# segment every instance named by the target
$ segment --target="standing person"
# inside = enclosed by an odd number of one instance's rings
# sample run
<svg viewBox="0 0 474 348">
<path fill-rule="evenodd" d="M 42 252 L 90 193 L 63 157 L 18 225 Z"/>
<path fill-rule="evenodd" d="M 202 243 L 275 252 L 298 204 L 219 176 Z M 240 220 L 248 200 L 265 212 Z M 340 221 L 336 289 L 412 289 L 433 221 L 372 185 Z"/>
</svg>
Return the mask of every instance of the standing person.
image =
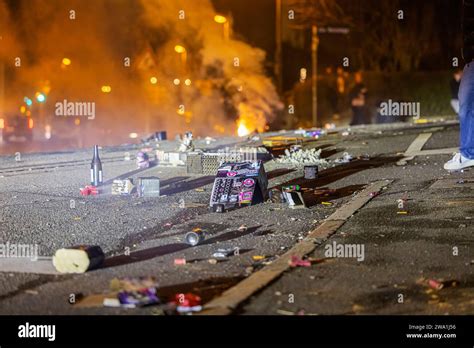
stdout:
<svg viewBox="0 0 474 348">
<path fill-rule="evenodd" d="M 462 22 L 463 42 L 463 56 L 465 63 L 459 91 L 459 110 L 460 132 L 460 152 L 455 154 L 453 158 L 444 164 L 444 169 L 452 171 L 474 166 L 474 72 L 474 0 L 463 0 L 463 18 Z"/>
<path fill-rule="evenodd" d="M 460 69 L 456 69 L 453 75 L 453 77 L 450 83 L 451 93 L 451 103 L 452 107 L 456 113 L 457 114 L 459 114 L 459 102 L 458 98 L 460 83 L 462 75 L 462 70 Z"/>
<path fill-rule="evenodd" d="M 353 114 L 353 117 L 350 125 L 358 125 L 366 123 L 365 109 L 366 101 L 367 89 L 362 82 L 362 75 L 360 71 L 355 74 L 355 81 L 356 83 L 349 94 L 349 97 L 351 101 L 351 106 Z"/>
</svg>

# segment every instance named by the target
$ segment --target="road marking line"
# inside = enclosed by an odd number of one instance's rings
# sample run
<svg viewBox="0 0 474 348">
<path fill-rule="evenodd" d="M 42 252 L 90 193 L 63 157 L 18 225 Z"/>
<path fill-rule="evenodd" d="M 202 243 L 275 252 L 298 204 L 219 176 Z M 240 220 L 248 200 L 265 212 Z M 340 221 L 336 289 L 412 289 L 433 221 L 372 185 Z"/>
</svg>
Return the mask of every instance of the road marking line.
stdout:
<svg viewBox="0 0 474 348">
<path fill-rule="evenodd" d="M 411 154 L 414 156 L 422 156 L 439 155 L 443 154 L 450 155 L 454 153 L 459 152 L 459 148 L 458 147 L 454 147 L 454 148 L 431 149 L 432 150 L 424 150 Z"/>
<path fill-rule="evenodd" d="M 404 154 L 404 158 L 400 159 L 397 163 L 397 165 L 402 166 L 407 164 L 407 162 L 412 160 L 416 155 L 416 153 L 420 152 L 425 144 L 429 139 L 431 137 L 432 133 L 422 133 L 417 136 L 417 137 L 409 146 L 407 150 L 406 150 Z"/>
<path fill-rule="evenodd" d="M 218 297 L 207 303 L 200 315 L 229 315 L 236 309 L 239 304 L 280 276 L 285 271 L 290 267 L 289 262 L 292 256 L 304 257 L 315 250 L 317 246 L 334 233 L 357 211 L 370 201 L 374 196 L 371 195 L 372 192 L 380 192 L 382 188 L 388 186 L 393 180 L 384 180 L 372 183 L 359 193 L 356 197 L 336 211 L 299 243 L 294 246 L 287 252 L 269 265 L 254 273 L 233 287 L 225 291 Z"/>
</svg>

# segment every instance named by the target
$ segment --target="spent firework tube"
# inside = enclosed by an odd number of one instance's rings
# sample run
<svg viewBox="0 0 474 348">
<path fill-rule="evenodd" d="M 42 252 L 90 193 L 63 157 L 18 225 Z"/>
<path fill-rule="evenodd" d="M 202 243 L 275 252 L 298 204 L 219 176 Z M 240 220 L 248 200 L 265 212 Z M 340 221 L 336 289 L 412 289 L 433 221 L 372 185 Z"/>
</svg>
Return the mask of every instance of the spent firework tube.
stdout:
<svg viewBox="0 0 474 348">
<path fill-rule="evenodd" d="M 52 261 L 54 266 L 59 273 L 84 273 L 89 270 L 99 267 L 103 263 L 105 256 L 102 250 L 99 246 L 80 245 L 57 250 Z"/>
</svg>

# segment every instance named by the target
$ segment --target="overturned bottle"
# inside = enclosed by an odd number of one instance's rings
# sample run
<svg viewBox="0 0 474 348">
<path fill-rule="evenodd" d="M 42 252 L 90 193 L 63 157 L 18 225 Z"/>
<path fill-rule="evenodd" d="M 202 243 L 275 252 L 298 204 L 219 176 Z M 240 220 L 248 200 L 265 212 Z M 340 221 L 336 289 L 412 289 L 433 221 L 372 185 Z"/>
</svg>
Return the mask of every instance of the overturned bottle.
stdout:
<svg viewBox="0 0 474 348">
<path fill-rule="evenodd" d="M 94 145 L 94 153 L 93 158 L 91 164 L 91 185 L 96 186 L 97 186 L 101 185 L 103 181 L 103 177 L 102 166 L 101 161 L 99 157 L 99 152 L 98 145 Z"/>
</svg>

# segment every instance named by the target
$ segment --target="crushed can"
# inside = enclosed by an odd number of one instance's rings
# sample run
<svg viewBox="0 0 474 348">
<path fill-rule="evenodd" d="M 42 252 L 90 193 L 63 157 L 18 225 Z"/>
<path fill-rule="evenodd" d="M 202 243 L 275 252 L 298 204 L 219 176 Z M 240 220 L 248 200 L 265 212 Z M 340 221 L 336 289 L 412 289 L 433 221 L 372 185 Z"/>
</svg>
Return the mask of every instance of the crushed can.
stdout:
<svg viewBox="0 0 474 348">
<path fill-rule="evenodd" d="M 186 243 L 192 246 L 195 246 L 201 243 L 205 238 L 203 231 L 199 228 L 195 228 L 190 232 L 186 233 L 185 238 Z"/>
</svg>

